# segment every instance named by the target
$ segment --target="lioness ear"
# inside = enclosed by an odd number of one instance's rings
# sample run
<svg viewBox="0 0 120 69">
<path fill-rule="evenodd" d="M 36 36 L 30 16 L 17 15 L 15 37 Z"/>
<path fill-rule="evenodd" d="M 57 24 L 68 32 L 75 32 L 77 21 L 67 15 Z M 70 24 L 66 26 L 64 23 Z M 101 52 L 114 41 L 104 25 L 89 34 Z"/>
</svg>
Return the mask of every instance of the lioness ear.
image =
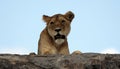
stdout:
<svg viewBox="0 0 120 69">
<path fill-rule="evenodd" d="M 65 16 L 67 19 L 68 20 L 71 22 L 74 17 L 74 14 L 70 11 L 68 11 L 65 15 Z"/>
<path fill-rule="evenodd" d="M 47 23 L 50 21 L 51 17 L 47 16 L 48 15 L 43 15 L 43 20 Z"/>
</svg>

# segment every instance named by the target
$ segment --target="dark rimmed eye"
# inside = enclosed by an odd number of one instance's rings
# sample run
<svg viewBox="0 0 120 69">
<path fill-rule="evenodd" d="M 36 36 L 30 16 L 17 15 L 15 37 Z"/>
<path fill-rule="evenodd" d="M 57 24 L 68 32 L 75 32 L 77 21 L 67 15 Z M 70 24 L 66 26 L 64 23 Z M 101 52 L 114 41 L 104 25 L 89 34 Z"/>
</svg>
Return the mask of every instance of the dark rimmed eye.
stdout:
<svg viewBox="0 0 120 69">
<path fill-rule="evenodd" d="M 65 20 L 62 20 L 61 23 L 64 24 L 65 22 Z"/>
<path fill-rule="evenodd" d="M 54 22 L 50 22 L 50 24 L 54 24 Z"/>
</svg>

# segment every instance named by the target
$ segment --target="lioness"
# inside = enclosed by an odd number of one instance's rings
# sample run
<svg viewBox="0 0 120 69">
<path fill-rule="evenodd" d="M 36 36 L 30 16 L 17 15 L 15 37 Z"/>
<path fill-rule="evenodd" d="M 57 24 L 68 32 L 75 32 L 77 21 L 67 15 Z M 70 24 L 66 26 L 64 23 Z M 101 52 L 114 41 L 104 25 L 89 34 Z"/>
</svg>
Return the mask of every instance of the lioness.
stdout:
<svg viewBox="0 0 120 69">
<path fill-rule="evenodd" d="M 68 46 L 67 37 L 69 33 L 71 28 L 70 26 L 72 21 L 74 17 L 74 14 L 70 11 L 66 12 L 68 13 L 62 14 L 56 14 L 52 16 L 43 15 L 43 19 L 46 23 L 47 27 L 46 25 L 45 29 L 41 32 L 40 37 L 38 44 L 38 55 L 42 55 L 57 54 L 62 54 L 67 55 L 69 54 L 69 50 Z"/>
</svg>

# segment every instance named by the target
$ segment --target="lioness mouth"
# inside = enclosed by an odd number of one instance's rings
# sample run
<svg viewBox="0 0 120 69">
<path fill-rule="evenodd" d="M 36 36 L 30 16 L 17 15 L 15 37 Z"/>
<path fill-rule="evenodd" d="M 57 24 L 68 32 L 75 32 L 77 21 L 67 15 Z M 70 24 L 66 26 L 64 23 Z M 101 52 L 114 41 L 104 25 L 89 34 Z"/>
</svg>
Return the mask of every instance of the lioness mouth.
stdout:
<svg viewBox="0 0 120 69">
<path fill-rule="evenodd" d="M 60 35 L 59 33 L 53 37 L 56 39 L 54 40 L 59 39 L 65 39 L 65 35 Z"/>
</svg>

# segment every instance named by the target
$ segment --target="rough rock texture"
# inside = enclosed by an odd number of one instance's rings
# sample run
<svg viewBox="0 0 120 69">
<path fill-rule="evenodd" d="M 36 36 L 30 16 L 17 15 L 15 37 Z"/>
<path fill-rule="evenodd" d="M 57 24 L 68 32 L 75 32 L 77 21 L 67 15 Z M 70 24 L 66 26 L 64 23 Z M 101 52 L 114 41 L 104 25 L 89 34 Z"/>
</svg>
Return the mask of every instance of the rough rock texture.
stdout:
<svg viewBox="0 0 120 69">
<path fill-rule="evenodd" d="M 51 55 L 45 56 L 29 55 L 23 55 L 7 54 L 1 54 L 0 57 L 0 69 L 120 69 L 120 54 L 105 54 L 89 53 L 83 53 L 85 54 L 75 55 L 70 55 L 66 56 L 62 55 Z"/>
</svg>

